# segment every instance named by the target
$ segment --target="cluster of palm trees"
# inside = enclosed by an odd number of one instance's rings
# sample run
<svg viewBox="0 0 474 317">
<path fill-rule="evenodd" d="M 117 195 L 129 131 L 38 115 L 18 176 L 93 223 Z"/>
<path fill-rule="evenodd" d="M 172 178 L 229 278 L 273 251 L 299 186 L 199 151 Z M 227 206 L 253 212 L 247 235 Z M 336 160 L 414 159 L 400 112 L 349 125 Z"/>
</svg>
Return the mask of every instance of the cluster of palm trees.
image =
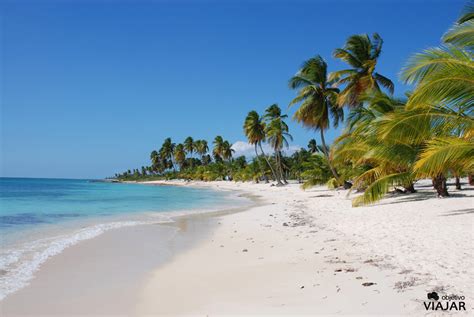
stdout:
<svg viewBox="0 0 474 317">
<path fill-rule="evenodd" d="M 289 88 L 296 91 L 296 97 L 290 102 L 289 107 L 298 106 L 292 118 L 305 127 L 318 132 L 321 143 L 312 138 L 308 144 L 308 150 L 302 149 L 289 157 L 283 155 L 283 150 L 292 139 L 286 121 L 287 117 L 276 103 L 267 107 L 263 115 L 252 109 L 246 117 L 242 127 L 249 143 L 254 146 L 255 158 L 249 163 L 244 156 L 234 159 L 232 145 L 219 136 L 214 139 L 211 158 L 207 142 L 189 137 L 181 144 L 175 144 L 167 137 L 160 150 L 151 152 L 151 166 L 143 169 L 142 174 L 163 174 L 173 172 L 173 176 L 208 180 L 221 179 L 227 176 L 236 180 L 275 180 L 278 185 L 284 185 L 290 176 L 305 182 L 303 187 L 326 183 L 331 187 L 346 186 L 364 192 L 354 200 L 354 205 L 367 204 L 379 200 L 392 188 L 409 193 L 415 191 L 414 184 L 419 178 L 431 178 L 439 196 L 448 196 L 446 178 L 452 176 L 456 178 L 456 188 L 461 189 L 460 177 L 467 175 L 471 183 L 474 170 L 474 121 L 473 117 L 474 93 L 474 7 L 469 5 L 465 13 L 443 37 L 440 47 L 428 49 L 412 57 L 401 71 L 401 79 L 415 88 L 403 98 L 393 97 L 394 85 L 390 79 L 377 72 L 377 64 L 382 51 L 383 39 L 376 33 L 371 36 L 365 34 L 350 36 L 343 47 L 334 50 L 333 56 L 349 65 L 346 69 L 329 72 L 327 62 L 319 54 L 306 61 L 289 81 Z M 330 148 L 326 141 L 325 131 L 345 122 L 345 129 Z M 264 153 L 264 142 L 272 148 L 273 154 Z"/>
<path fill-rule="evenodd" d="M 474 100 L 474 66 L 472 49 L 474 45 L 474 21 L 472 5 L 466 13 L 444 36 L 441 47 L 429 49 L 412 57 L 401 73 L 401 78 L 407 83 L 415 85 L 415 89 L 404 98 L 392 97 L 394 86 L 391 80 L 375 72 L 383 41 L 376 33 L 371 39 L 366 35 L 351 36 L 344 47 L 334 51 L 334 56 L 346 62 L 352 68 L 327 74 L 327 65 L 319 55 L 306 62 L 296 76 L 290 80 L 290 87 L 299 89 L 298 94 L 291 104 L 301 104 L 294 117 L 298 122 L 321 132 L 322 151 L 331 170 L 334 182 L 340 185 L 346 180 L 351 180 L 354 188 L 364 193 L 353 201 L 354 205 L 371 203 L 382 198 L 390 188 L 398 188 L 405 192 L 414 192 L 414 181 L 421 178 L 431 178 L 439 196 L 448 196 L 446 177 L 450 175 L 456 177 L 456 187 L 460 189 L 459 177 L 472 174 L 474 167 L 474 123 L 472 115 Z M 329 127 L 330 117 L 335 127 L 342 119 L 344 106 L 347 110 L 346 128 L 329 152 L 325 144 L 323 131 Z"/>
<path fill-rule="evenodd" d="M 272 104 L 266 109 L 265 113 L 262 117 L 255 111 L 250 111 L 245 119 L 243 128 L 249 144 L 255 145 L 254 146 L 256 158 L 263 157 L 266 163 L 270 169 L 274 180 L 276 180 L 278 185 L 284 185 L 287 181 L 285 174 L 283 171 L 282 154 L 283 147 L 288 147 L 288 139 L 292 141 L 292 136 L 290 135 L 288 126 L 284 120 L 288 116 L 282 114 L 280 107 L 276 104 Z M 262 144 L 266 140 L 274 152 L 275 166 L 273 166 L 263 149 Z M 261 166 L 262 176 L 268 183 L 268 178 L 265 174 L 264 168 Z M 261 153 L 259 154 L 258 149 Z"/>
</svg>

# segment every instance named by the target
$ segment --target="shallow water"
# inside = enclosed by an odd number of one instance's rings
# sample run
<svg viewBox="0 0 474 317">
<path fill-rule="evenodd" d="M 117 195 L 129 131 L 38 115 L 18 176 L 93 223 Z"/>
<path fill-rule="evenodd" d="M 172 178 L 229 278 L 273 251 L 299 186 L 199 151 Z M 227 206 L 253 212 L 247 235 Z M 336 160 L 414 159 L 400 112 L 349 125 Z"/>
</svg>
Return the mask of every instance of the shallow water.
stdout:
<svg viewBox="0 0 474 317">
<path fill-rule="evenodd" d="M 87 180 L 7 178 L 0 178 L 0 233 L 1 241 L 0 260 L 0 299 L 28 284 L 34 273 L 48 258 L 61 252 L 66 248 L 81 241 L 95 237 L 110 229 L 143 224 L 166 222 L 174 215 L 220 209 L 246 203 L 230 193 L 186 187 L 94 182 Z"/>
</svg>

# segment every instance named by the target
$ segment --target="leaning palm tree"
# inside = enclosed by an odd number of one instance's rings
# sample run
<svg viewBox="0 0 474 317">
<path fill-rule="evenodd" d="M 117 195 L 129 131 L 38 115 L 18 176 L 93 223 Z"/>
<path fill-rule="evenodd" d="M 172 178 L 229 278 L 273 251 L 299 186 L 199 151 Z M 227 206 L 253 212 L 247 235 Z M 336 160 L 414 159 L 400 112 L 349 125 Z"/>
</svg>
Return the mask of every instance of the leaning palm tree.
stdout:
<svg viewBox="0 0 474 317">
<path fill-rule="evenodd" d="M 339 176 L 330 161 L 329 156 L 329 151 L 325 141 L 324 131 L 331 127 L 330 118 L 332 118 L 334 127 L 337 127 L 339 122 L 343 120 L 343 111 L 337 102 L 339 89 L 333 86 L 334 82 L 332 82 L 328 79 L 327 68 L 327 64 L 320 55 L 306 61 L 297 74 L 290 79 L 289 86 L 293 89 L 299 89 L 298 96 L 291 101 L 290 106 L 300 103 L 298 110 L 294 114 L 293 118 L 304 126 L 317 131 L 319 130 L 322 144 L 322 149 L 329 163 L 332 173 L 336 180 L 340 183 Z"/>
<path fill-rule="evenodd" d="M 440 196 L 447 196 L 446 179 L 446 173 L 454 171 L 457 177 L 462 170 L 468 174 L 471 184 L 473 179 L 474 167 L 465 160 L 472 161 L 474 127 L 473 115 L 474 111 L 474 54 L 472 50 L 474 24 L 472 24 L 474 14 L 471 5 L 470 9 L 460 21 L 459 27 L 468 32 L 456 34 L 461 37 L 445 36 L 443 40 L 450 43 L 439 47 L 429 49 L 412 57 L 402 72 L 402 79 L 411 84 L 416 84 L 416 88 L 411 95 L 407 107 L 408 111 L 402 121 L 392 122 L 391 132 L 395 126 L 405 124 L 418 124 L 424 120 L 426 129 L 422 131 L 413 131 L 409 129 L 396 129 L 398 139 L 404 139 L 408 136 L 412 139 L 420 140 L 423 150 L 420 155 L 420 159 L 415 165 L 415 170 L 421 177 L 432 177 L 434 186 Z"/>
<path fill-rule="evenodd" d="M 367 34 L 353 35 L 348 38 L 344 47 L 336 49 L 333 54 L 335 58 L 338 58 L 347 63 L 351 68 L 331 73 L 330 80 L 336 80 L 338 84 L 345 86 L 339 95 L 338 100 L 340 106 L 346 105 L 352 107 L 361 105 L 361 96 L 365 93 L 371 93 L 373 90 L 380 91 L 382 86 L 386 88 L 392 94 L 395 86 L 391 80 L 375 71 L 377 62 L 382 50 L 383 41 L 379 34 L 374 33 L 371 39 Z"/>
<path fill-rule="evenodd" d="M 281 156 L 281 151 L 284 147 L 288 147 L 288 139 L 292 140 L 292 136 L 289 134 L 289 130 L 288 126 L 284 121 L 287 115 L 281 115 L 281 110 L 277 104 L 274 104 L 266 109 L 266 113 L 264 117 L 267 121 L 265 132 L 267 136 L 269 144 L 271 145 L 273 149 L 275 154 L 275 158 L 277 165 L 277 181 L 279 186 L 283 185 L 282 180 L 284 178 L 283 173 L 282 163 Z"/>
<path fill-rule="evenodd" d="M 257 147 L 259 147 L 270 169 L 275 180 L 277 179 L 275 172 L 267 157 L 266 156 L 262 146 L 262 142 L 264 142 L 266 138 L 265 131 L 265 123 L 256 111 L 250 111 L 247 116 L 244 123 L 244 132 L 246 136 L 249 143 L 250 144 L 254 145 L 255 155 L 256 153 L 256 159 L 260 166 L 260 159 L 258 161 L 259 156 L 258 152 Z M 262 171 L 262 166 L 259 167 Z"/>
</svg>

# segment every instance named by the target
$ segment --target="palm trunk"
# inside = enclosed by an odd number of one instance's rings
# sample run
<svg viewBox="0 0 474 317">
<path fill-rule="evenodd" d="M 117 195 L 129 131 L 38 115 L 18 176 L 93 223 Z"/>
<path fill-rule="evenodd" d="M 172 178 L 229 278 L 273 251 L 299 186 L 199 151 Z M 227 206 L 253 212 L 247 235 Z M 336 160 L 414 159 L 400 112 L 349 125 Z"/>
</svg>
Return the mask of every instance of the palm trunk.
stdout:
<svg viewBox="0 0 474 317">
<path fill-rule="evenodd" d="M 278 152 L 279 151 L 275 150 L 275 155 L 277 176 L 277 180 L 278 184 L 276 185 L 282 186 L 284 185 L 281 180 L 282 178 L 279 159 Z"/>
<path fill-rule="evenodd" d="M 468 181 L 469 185 L 474 185 L 474 174 L 470 173 L 468 175 Z"/>
<path fill-rule="evenodd" d="M 265 178 L 265 173 L 263 167 L 262 168 L 261 163 L 259 159 L 259 155 L 257 149 L 257 143 L 255 143 L 254 148 L 259 167 L 261 171 L 263 177 Z M 259 181 L 257 178 L 257 183 L 259 183 Z M 265 181 L 268 182 L 268 181 L 269 180 Z"/>
<path fill-rule="evenodd" d="M 323 151 L 324 153 L 328 162 L 329 167 L 334 177 L 335 177 L 339 184 L 341 183 L 340 180 L 340 178 L 332 164 L 329 157 L 329 152 L 325 141 L 323 129 L 320 129 L 321 143 L 322 141 Z"/>
<path fill-rule="evenodd" d="M 277 180 L 278 182 L 278 178 L 272 166 L 265 153 L 261 144 L 260 142 L 259 145 L 259 146 L 262 153 L 266 161 L 272 172 L 273 176 L 276 182 Z"/>
<path fill-rule="evenodd" d="M 455 179 L 455 187 L 457 190 L 461 190 L 462 189 L 461 186 L 460 180 L 459 176 L 456 176 Z"/>
<path fill-rule="evenodd" d="M 288 184 L 287 180 L 286 171 L 283 171 L 283 167 L 281 151 L 278 151 L 280 166 L 281 173 L 283 182 L 286 184 Z"/>
<path fill-rule="evenodd" d="M 448 191 L 447 190 L 446 179 L 444 175 L 440 173 L 433 178 L 433 185 L 436 191 L 437 191 L 438 197 L 448 197 L 449 195 Z"/>
</svg>

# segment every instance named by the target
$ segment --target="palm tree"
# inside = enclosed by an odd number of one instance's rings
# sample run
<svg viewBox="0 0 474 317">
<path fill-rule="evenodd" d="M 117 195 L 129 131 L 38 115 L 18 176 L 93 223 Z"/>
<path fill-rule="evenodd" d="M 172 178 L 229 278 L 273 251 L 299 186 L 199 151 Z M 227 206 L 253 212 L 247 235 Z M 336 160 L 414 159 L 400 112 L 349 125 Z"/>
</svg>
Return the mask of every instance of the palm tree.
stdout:
<svg viewBox="0 0 474 317">
<path fill-rule="evenodd" d="M 402 121 L 392 123 L 391 129 L 396 126 L 409 123 L 418 125 L 424 121 L 425 131 L 414 131 L 402 128 L 396 137 L 399 139 L 409 137 L 418 139 L 423 149 L 415 166 L 415 170 L 420 177 L 432 177 L 434 186 L 440 196 L 447 196 L 446 179 L 445 175 L 451 171 L 458 177 L 461 170 L 466 172 L 471 182 L 474 169 L 474 164 L 472 159 L 474 151 L 474 121 L 472 117 L 474 110 L 474 54 L 472 50 L 474 39 L 474 11 L 472 3 L 456 26 L 443 37 L 444 41 L 449 43 L 441 47 L 429 49 L 412 57 L 402 72 L 402 79 L 411 84 L 417 85 L 409 99 L 405 116 Z"/>
<path fill-rule="evenodd" d="M 383 138 L 383 130 L 384 122 L 390 118 L 392 114 L 405 112 L 405 100 L 396 99 L 380 92 L 363 97 L 364 106 L 354 109 L 348 118 L 348 127 L 343 135 L 336 140 L 332 153 L 333 162 L 341 164 L 347 163 L 351 164 L 351 173 L 354 189 L 364 189 L 364 194 L 358 197 L 353 201 L 354 205 L 368 204 L 379 200 L 387 193 L 390 188 L 399 186 L 403 188 L 405 192 L 414 192 L 413 182 L 414 178 L 412 168 L 418 153 L 418 146 L 409 142 L 394 142 L 394 138 Z"/>
<path fill-rule="evenodd" d="M 201 160 L 203 163 L 204 164 L 203 156 L 209 151 L 208 144 L 206 140 L 197 140 L 195 143 L 195 152 L 201 156 Z"/>
<path fill-rule="evenodd" d="M 195 144 L 193 138 L 190 136 L 186 138 L 184 142 L 184 149 L 187 155 L 188 153 L 192 159 L 192 157 L 195 150 Z M 188 161 L 190 161 L 191 169 L 193 166 L 193 160 L 191 159 Z"/>
<path fill-rule="evenodd" d="M 474 46 L 474 1 L 471 0 L 466 6 L 462 15 L 454 25 L 443 37 L 443 41 L 457 46 L 472 50 Z"/>
<path fill-rule="evenodd" d="M 230 162 L 232 158 L 232 154 L 236 151 L 233 149 L 232 150 L 232 146 L 227 140 L 222 143 L 222 150 L 220 154 L 222 158 L 223 159 L 228 161 L 229 162 Z"/>
<path fill-rule="evenodd" d="M 161 159 L 166 162 L 167 168 L 173 168 L 174 171 L 175 169 L 175 165 L 174 167 L 173 159 L 175 144 L 171 142 L 173 141 L 169 137 L 165 139 L 159 152 Z"/>
<path fill-rule="evenodd" d="M 223 145 L 224 141 L 222 137 L 223 136 L 216 136 L 213 142 L 213 149 L 212 153 L 216 161 L 220 159 L 222 159 Z"/>
<path fill-rule="evenodd" d="M 175 160 L 178 164 L 181 170 L 183 167 L 184 163 L 186 159 L 186 154 L 185 149 L 183 144 L 177 144 L 174 149 L 174 158 Z"/>
<path fill-rule="evenodd" d="M 150 155 L 151 163 L 152 163 L 151 167 L 153 171 L 158 171 L 158 167 L 160 163 L 160 157 L 157 151 L 155 150 L 153 151 L 152 151 Z"/>
<path fill-rule="evenodd" d="M 184 142 L 184 148 L 186 152 L 192 156 L 195 150 L 195 144 L 193 138 L 190 136 L 186 138 Z"/>
<path fill-rule="evenodd" d="M 336 80 L 339 85 L 344 85 L 345 87 L 339 95 L 338 100 L 339 106 L 347 105 L 351 107 L 360 106 L 361 102 L 361 96 L 365 93 L 369 93 L 373 91 L 381 91 L 380 86 L 385 87 L 392 94 L 395 86 L 391 80 L 375 71 L 377 61 L 382 51 L 383 39 L 375 32 L 371 39 L 367 34 L 353 35 L 348 38 L 344 47 L 335 50 L 333 56 L 342 60 L 352 68 L 334 72 L 330 76 L 330 80 Z"/>
<path fill-rule="evenodd" d="M 292 136 L 288 133 L 289 129 L 287 124 L 285 123 L 283 119 L 287 118 L 287 115 L 282 115 L 281 110 L 277 104 L 273 104 L 266 109 L 266 113 L 264 117 L 267 121 L 265 132 L 267 136 L 269 143 L 272 147 L 274 151 L 276 160 L 278 173 L 277 178 L 278 185 L 283 185 L 282 181 L 283 177 L 283 173 L 281 155 L 281 151 L 283 147 L 288 147 L 288 142 L 287 138 L 292 140 Z"/>
<path fill-rule="evenodd" d="M 315 139 L 311 139 L 308 143 L 307 148 L 308 146 L 308 151 L 312 154 L 320 151 L 319 150 L 317 143 Z"/>
<path fill-rule="evenodd" d="M 262 142 L 264 142 L 266 138 L 265 131 L 265 124 L 262 119 L 256 111 L 250 111 L 247 116 L 244 123 L 244 132 L 248 140 L 249 144 L 253 144 L 258 164 L 260 165 L 260 160 L 258 160 L 259 156 L 258 152 L 257 147 L 259 147 L 267 163 L 271 170 L 273 176 L 276 181 L 277 177 L 273 168 L 265 154 L 262 146 Z M 261 171 L 263 166 L 260 166 Z M 268 179 L 265 180 L 268 182 Z"/>
<path fill-rule="evenodd" d="M 322 149 L 329 163 L 332 173 L 338 182 L 340 182 L 339 177 L 335 169 L 330 162 L 329 155 L 329 150 L 325 141 L 324 131 L 330 127 L 330 118 L 333 118 L 333 126 L 337 128 L 339 121 L 343 121 L 343 111 L 337 102 L 339 89 L 333 86 L 334 82 L 331 82 L 328 78 L 327 69 L 327 65 L 323 58 L 319 55 L 305 62 L 297 74 L 290 79 L 289 86 L 293 89 L 299 89 L 298 96 L 291 101 L 290 106 L 297 103 L 301 103 L 293 118 L 304 126 L 317 131 L 319 130 L 322 144 Z"/>
</svg>

